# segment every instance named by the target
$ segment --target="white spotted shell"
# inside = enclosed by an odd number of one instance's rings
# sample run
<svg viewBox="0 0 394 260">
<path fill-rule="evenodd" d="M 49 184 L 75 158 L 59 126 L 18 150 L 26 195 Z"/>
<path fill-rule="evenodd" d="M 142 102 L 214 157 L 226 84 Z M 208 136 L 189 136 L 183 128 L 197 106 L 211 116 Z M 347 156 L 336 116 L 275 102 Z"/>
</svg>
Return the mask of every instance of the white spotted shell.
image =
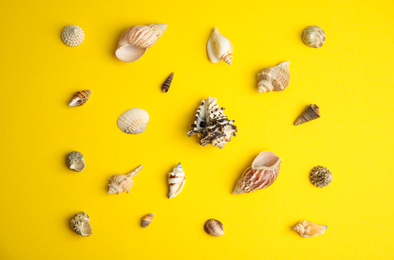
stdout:
<svg viewBox="0 0 394 260">
<path fill-rule="evenodd" d="M 85 38 L 84 32 L 81 27 L 80 27 L 76 25 L 67 25 L 62 31 L 62 32 L 61 36 L 64 43 L 69 46 L 74 47 L 79 46 L 84 40 L 84 36 Z"/>
<path fill-rule="evenodd" d="M 118 117 L 118 127 L 124 132 L 130 134 L 138 134 L 144 132 L 146 128 L 149 121 L 149 115 L 145 110 L 138 108 L 133 108 L 126 111 Z"/>
</svg>

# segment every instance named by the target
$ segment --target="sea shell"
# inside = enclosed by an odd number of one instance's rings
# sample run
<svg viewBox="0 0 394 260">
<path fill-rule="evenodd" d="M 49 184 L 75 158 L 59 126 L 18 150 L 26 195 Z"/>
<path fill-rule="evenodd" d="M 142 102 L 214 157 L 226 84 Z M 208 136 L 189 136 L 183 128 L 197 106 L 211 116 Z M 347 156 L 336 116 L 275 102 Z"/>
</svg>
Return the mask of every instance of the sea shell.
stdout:
<svg viewBox="0 0 394 260">
<path fill-rule="evenodd" d="M 231 136 L 236 136 L 237 128 L 234 124 L 235 120 L 230 120 L 225 116 L 223 112 L 225 108 L 219 108 L 216 98 L 207 97 L 207 100 L 203 100 L 201 105 L 199 106 L 197 110 L 194 124 L 190 125 L 194 128 L 188 132 L 188 136 L 197 135 L 200 139 L 200 144 L 204 146 L 208 144 L 222 148 L 227 142 L 231 141 Z"/>
<path fill-rule="evenodd" d="M 147 25 L 137 25 L 129 28 L 123 35 L 120 40 L 116 51 L 116 55 L 119 60 L 126 62 L 132 62 L 138 60 L 144 54 L 147 49 L 152 47 L 162 35 L 167 28 L 167 24 L 149 24 Z"/>
<path fill-rule="evenodd" d="M 251 167 L 247 168 L 241 177 L 238 181 L 232 194 L 238 194 L 249 193 L 261 189 L 266 188 L 271 185 L 276 179 L 278 175 L 280 168 L 281 160 L 274 152 L 264 151 L 259 154 L 254 160 Z"/>
<path fill-rule="evenodd" d="M 168 174 L 168 179 L 169 187 L 168 198 L 172 198 L 177 196 L 182 190 L 186 180 L 186 177 L 181 164 L 180 162 L 176 167 L 173 168 L 173 171 Z"/>
<path fill-rule="evenodd" d="M 232 65 L 233 52 L 233 45 L 230 40 L 223 36 L 216 27 L 215 27 L 209 39 L 207 44 L 207 48 L 208 56 L 211 61 L 211 62 L 216 63 L 220 62 L 222 60 L 227 63 L 227 64 Z"/>
<path fill-rule="evenodd" d="M 173 79 L 174 73 L 171 73 L 165 81 L 162 86 L 162 92 L 164 93 L 168 92 L 169 89 Z"/>
<path fill-rule="evenodd" d="M 89 90 L 83 90 L 75 93 L 73 97 L 69 103 L 69 106 L 72 107 L 81 106 L 85 104 L 89 98 L 91 93 L 91 91 Z"/>
<path fill-rule="evenodd" d="M 321 47 L 324 44 L 325 40 L 325 34 L 322 28 L 321 28 L 317 26 L 310 26 L 306 28 L 305 28 L 302 35 L 302 39 L 305 44 L 310 47 L 317 48 Z"/>
<path fill-rule="evenodd" d="M 147 214 L 149 215 L 145 215 L 141 220 L 141 225 L 144 229 L 145 228 L 153 221 L 154 215 L 152 214 Z"/>
<path fill-rule="evenodd" d="M 85 167 L 85 163 L 83 155 L 79 152 L 77 151 L 73 151 L 67 155 L 67 157 L 66 161 L 69 168 L 78 172 L 81 172 Z"/>
<path fill-rule="evenodd" d="M 138 134 L 144 132 L 146 128 L 149 121 L 149 115 L 145 110 L 138 108 L 133 108 L 126 111 L 119 116 L 117 123 L 119 128 L 124 132 L 130 134 Z"/>
<path fill-rule="evenodd" d="M 74 231 L 78 234 L 82 236 L 88 236 L 92 235 L 92 228 L 91 228 L 89 216 L 84 212 L 80 212 L 73 216 L 70 222 L 71 222 L 71 226 Z"/>
<path fill-rule="evenodd" d="M 204 227 L 205 232 L 213 236 L 219 237 L 223 235 L 224 235 L 224 231 L 223 224 L 219 221 L 215 219 L 210 219 L 206 221 Z"/>
<path fill-rule="evenodd" d="M 317 166 L 313 168 L 310 174 L 310 180 L 312 183 L 314 185 L 318 187 L 323 188 L 329 185 L 332 181 L 332 175 L 331 171 L 327 168 L 322 166 Z"/>
<path fill-rule="evenodd" d="M 110 184 L 108 184 L 109 188 L 109 194 L 113 194 L 114 193 L 119 194 L 122 192 L 130 193 L 129 192 L 133 185 L 133 180 L 132 178 L 137 175 L 137 174 L 143 167 L 144 166 L 140 165 L 139 166 L 127 174 L 126 175 L 118 174 L 120 175 L 115 175 L 111 178 L 108 179 L 111 181 Z"/>
<path fill-rule="evenodd" d="M 296 121 L 295 120 L 294 125 L 299 125 L 310 121 L 320 117 L 319 107 L 315 104 L 311 104 L 303 113 L 302 115 L 298 117 Z"/>
<path fill-rule="evenodd" d="M 327 228 L 327 226 L 318 224 L 308 221 L 301 221 L 297 223 L 292 229 L 297 232 L 300 236 L 305 237 L 312 237 L 323 234 Z"/>
<path fill-rule="evenodd" d="M 258 86 L 258 93 L 266 92 L 277 91 L 277 92 L 282 91 L 289 85 L 290 81 L 290 74 L 289 67 L 290 63 L 289 61 L 285 61 L 276 66 L 264 68 L 260 73 L 259 72 L 257 77 L 259 81 Z"/>
<path fill-rule="evenodd" d="M 65 44 L 72 47 L 79 46 L 84 40 L 84 32 L 79 26 L 73 25 L 68 25 L 63 29 L 61 34 L 62 40 Z"/>
</svg>

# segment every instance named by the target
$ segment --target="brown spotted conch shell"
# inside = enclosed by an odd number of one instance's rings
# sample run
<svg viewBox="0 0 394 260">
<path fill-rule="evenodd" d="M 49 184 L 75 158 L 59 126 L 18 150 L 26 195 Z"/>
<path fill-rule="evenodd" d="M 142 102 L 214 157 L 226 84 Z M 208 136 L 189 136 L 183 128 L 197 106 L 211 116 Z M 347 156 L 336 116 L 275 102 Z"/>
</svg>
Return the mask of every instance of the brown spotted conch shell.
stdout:
<svg viewBox="0 0 394 260">
<path fill-rule="evenodd" d="M 264 68 L 262 72 L 258 73 L 258 77 L 257 77 L 259 81 L 258 86 L 258 93 L 266 92 L 277 91 L 277 92 L 282 91 L 289 85 L 290 81 L 290 74 L 289 67 L 290 63 L 289 61 L 285 61 L 276 66 Z"/>
<path fill-rule="evenodd" d="M 251 167 L 247 168 L 241 177 L 238 181 L 232 194 L 238 194 L 249 193 L 261 189 L 266 188 L 271 185 L 276 179 L 278 175 L 280 167 L 281 160 L 275 153 L 267 151 L 263 151 L 254 160 Z"/>
<path fill-rule="evenodd" d="M 311 104 L 303 113 L 304 114 L 300 115 L 294 123 L 294 125 L 299 125 L 310 121 L 316 119 L 320 117 L 319 107 L 315 104 Z"/>
<path fill-rule="evenodd" d="M 209 39 L 207 44 L 207 48 L 208 56 L 211 62 L 216 63 L 220 62 L 222 60 L 227 63 L 227 64 L 232 65 L 233 52 L 233 45 L 230 40 L 223 36 L 216 27 L 215 27 Z"/>
<path fill-rule="evenodd" d="M 73 97 L 69 103 L 70 108 L 71 107 L 75 107 L 84 105 L 88 100 L 91 94 L 91 90 L 83 90 L 75 93 Z"/>
<path fill-rule="evenodd" d="M 181 163 L 179 163 L 174 169 L 173 167 L 173 171 L 168 174 L 168 181 L 169 187 L 168 198 L 172 198 L 177 196 L 182 190 L 186 180 L 185 172 L 183 170 Z"/>
<path fill-rule="evenodd" d="M 326 225 L 322 225 L 314 223 L 310 221 L 301 221 L 297 223 L 292 229 L 297 232 L 300 236 L 305 237 L 312 237 L 317 236 L 322 234 L 326 231 L 327 227 Z"/>
<path fill-rule="evenodd" d="M 162 35 L 167 28 L 167 24 L 150 24 L 146 25 L 137 25 L 129 28 L 123 35 L 119 41 L 118 46 L 116 51 L 116 55 L 119 60 L 126 62 L 132 62 L 138 60 L 144 54 L 147 49 L 152 47 Z"/>
<path fill-rule="evenodd" d="M 71 226 L 74 231 L 78 234 L 82 236 L 88 236 L 92 235 L 92 228 L 91 228 L 89 216 L 84 212 L 80 212 L 73 216 L 70 222 L 71 222 Z"/>
<path fill-rule="evenodd" d="M 133 180 L 132 178 L 137 175 L 137 173 L 144 167 L 141 165 L 136 168 L 127 174 L 126 175 L 118 174 L 120 175 L 115 175 L 111 178 L 109 178 L 110 182 L 110 184 L 108 184 L 109 188 L 109 194 L 115 194 L 113 193 L 119 194 L 122 192 L 130 193 L 129 192 L 133 185 Z"/>
</svg>

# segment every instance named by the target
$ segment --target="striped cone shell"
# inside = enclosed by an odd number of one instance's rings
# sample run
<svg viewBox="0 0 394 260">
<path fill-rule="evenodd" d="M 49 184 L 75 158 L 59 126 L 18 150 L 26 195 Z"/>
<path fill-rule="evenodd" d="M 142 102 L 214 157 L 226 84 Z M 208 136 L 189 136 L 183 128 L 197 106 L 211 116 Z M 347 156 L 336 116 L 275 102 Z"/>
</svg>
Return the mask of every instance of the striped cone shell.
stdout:
<svg viewBox="0 0 394 260">
<path fill-rule="evenodd" d="M 148 214 L 144 216 L 141 220 L 141 225 L 144 229 L 145 228 L 153 221 L 154 215 L 152 214 Z"/>
<path fill-rule="evenodd" d="M 162 92 L 164 93 L 168 92 L 169 89 L 171 85 L 173 79 L 174 73 L 172 72 L 167 78 L 163 84 L 161 88 L 162 88 Z"/>
<path fill-rule="evenodd" d="M 75 107 L 84 105 L 86 103 L 90 96 L 91 92 L 90 90 L 83 90 L 75 93 L 73 97 L 69 103 L 70 108 L 71 107 Z"/>
<path fill-rule="evenodd" d="M 295 125 L 299 125 L 310 121 L 320 117 L 319 107 L 315 104 L 311 104 L 304 112 L 301 116 L 298 117 L 294 124 Z"/>
</svg>

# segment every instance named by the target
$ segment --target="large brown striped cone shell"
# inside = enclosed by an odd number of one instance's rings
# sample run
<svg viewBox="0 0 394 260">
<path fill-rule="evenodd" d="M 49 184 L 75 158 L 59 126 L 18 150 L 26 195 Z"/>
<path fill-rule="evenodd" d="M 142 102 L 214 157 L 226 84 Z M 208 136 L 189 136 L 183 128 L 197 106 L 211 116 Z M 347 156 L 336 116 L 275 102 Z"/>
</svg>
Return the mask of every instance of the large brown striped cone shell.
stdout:
<svg viewBox="0 0 394 260">
<path fill-rule="evenodd" d="M 310 121 L 320 117 L 319 107 L 315 104 L 311 104 L 303 113 L 302 115 L 298 117 L 296 121 L 295 120 L 294 125 L 299 125 Z"/>
<path fill-rule="evenodd" d="M 72 107 L 81 106 L 85 104 L 89 98 L 91 93 L 91 91 L 89 90 L 83 90 L 75 93 L 73 97 L 69 103 L 69 106 Z"/>
<path fill-rule="evenodd" d="M 171 73 L 165 81 L 162 86 L 162 92 L 164 93 L 168 92 L 169 89 L 171 85 L 174 75 L 174 73 Z"/>
</svg>

